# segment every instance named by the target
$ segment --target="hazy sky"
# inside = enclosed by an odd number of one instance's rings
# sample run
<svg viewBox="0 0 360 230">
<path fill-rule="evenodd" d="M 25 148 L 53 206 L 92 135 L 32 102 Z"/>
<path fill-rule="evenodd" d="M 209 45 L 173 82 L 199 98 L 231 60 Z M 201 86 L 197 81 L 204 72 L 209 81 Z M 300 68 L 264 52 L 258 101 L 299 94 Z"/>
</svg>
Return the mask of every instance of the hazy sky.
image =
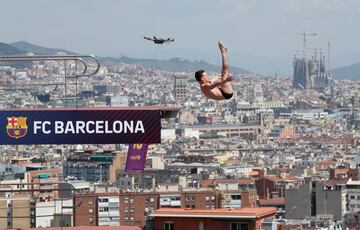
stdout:
<svg viewBox="0 0 360 230">
<path fill-rule="evenodd" d="M 320 34 L 316 37 L 308 37 L 308 47 L 327 49 L 327 41 L 331 42 L 332 67 L 360 62 L 360 31 L 357 25 L 360 21 L 360 0 L 0 0 L 1 11 L 0 18 L 0 41 L 8 43 L 23 40 L 46 47 L 63 48 L 77 52 L 105 56 L 117 56 L 124 55 L 134 57 L 160 58 L 179 57 L 190 59 L 203 59 L 214 63 L 219 61 L 216 44 L 221 39 L 229 49 L 232 63 L 240 67 L 249 68 L 269 73 L 277 71 L 291 72 L 291 59 L 298 48 L 302 48 L 302 37 L 295 34 L 303 31 Z M 153 35 L 176 38 L 174 43 L 155 48 L 149 41 L 145 41 L 142 37 Z M 271 61 L 267 62 L 268 58 L 275 58 L 280 66 L 284 60 L 285 70 L 272 68 Z M 254 63 L 255 58 L 260 58 L 258 63 Z"/>
</svg>

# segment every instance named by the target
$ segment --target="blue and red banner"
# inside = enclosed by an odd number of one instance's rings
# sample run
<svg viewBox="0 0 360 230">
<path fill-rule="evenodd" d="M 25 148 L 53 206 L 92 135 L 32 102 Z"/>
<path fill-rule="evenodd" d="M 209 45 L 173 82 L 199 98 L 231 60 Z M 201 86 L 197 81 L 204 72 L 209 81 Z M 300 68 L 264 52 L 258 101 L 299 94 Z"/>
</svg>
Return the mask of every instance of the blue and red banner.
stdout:
<svg viewBox="0 0 360 230">
<path fill-rule="evenodd" d="M 125 167 L 125 172 L 143 172 L 145 167 L 147 151 L 148 149 L 148 145 L 146 144 L 130 144 L 128 150 L 128 152 Z"/>
<path fill-rule="evenodd" d="M 105 144 L 160 143 L 161 121 L 159 110 L 131 110 L 101 109 L 97 110 L 91 109 L 56 109 L 52 110 L 48 109 L 40 109 L 38 110 L 6 110 L 0 111 L 0 145 L 17 145 L 40 144 Z"/>
</svg>

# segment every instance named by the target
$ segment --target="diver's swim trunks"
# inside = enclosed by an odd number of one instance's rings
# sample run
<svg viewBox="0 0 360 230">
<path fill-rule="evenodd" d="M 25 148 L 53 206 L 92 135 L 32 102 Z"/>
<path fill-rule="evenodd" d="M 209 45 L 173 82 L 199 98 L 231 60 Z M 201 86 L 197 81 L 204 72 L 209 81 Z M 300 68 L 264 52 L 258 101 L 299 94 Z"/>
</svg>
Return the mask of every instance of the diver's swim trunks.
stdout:
<svg viewBox="0 0 360 230">
<path fill-rule="evenodd" d="M 234 93 L 229 93 L 231 94 L 223 92 L 220 88 L 220 90 L 222 94 L 225 99 L 229 99 L 232 98 L 233 94 Z"/>
</svg>

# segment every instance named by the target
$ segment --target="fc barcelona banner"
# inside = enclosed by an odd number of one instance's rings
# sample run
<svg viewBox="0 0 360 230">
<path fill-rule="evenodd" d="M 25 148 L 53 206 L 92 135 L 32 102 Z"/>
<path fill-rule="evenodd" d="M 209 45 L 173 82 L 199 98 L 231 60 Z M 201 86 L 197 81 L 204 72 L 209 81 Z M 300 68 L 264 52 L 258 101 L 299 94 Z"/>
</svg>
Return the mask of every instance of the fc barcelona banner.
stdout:
<svg viewBox="0 0 360 230">
<path fill-rule="evenodd" d="M 95 109 L 41 109 L 37 110 L 6 110 L 0 111 L 0 145 L 7 145 L 49 144 L 116 144 L 147 143 L 160 143 L 161 121 L 159 110 L 137 110 Z"/>
<path fill-rule="evenodd" d="M 132 144 L 130 145 L 129 146 L 128 151 L 125 168 L 125 172 L 140 172 L 144 171 L 144 167 L 146 162 L 146 158 L 148 147 L 148 145 L 146 144 Z"/>
</svg>

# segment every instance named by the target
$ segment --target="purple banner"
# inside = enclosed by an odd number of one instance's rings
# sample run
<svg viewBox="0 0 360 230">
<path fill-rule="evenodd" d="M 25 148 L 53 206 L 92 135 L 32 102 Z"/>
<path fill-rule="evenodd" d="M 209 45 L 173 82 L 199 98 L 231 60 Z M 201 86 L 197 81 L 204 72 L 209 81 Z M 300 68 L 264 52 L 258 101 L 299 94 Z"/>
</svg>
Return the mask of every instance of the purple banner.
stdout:
<svg viewBox="0 0 360 230">
<path fill-rule="evenodd" d="M 125 172 L 143 172 L 145 167 L 147 151 L 148 149 L 148 145 L 146 144 L 130 144 L 128 150 L 128 151 L 125 168 Z"/>
</svg>

